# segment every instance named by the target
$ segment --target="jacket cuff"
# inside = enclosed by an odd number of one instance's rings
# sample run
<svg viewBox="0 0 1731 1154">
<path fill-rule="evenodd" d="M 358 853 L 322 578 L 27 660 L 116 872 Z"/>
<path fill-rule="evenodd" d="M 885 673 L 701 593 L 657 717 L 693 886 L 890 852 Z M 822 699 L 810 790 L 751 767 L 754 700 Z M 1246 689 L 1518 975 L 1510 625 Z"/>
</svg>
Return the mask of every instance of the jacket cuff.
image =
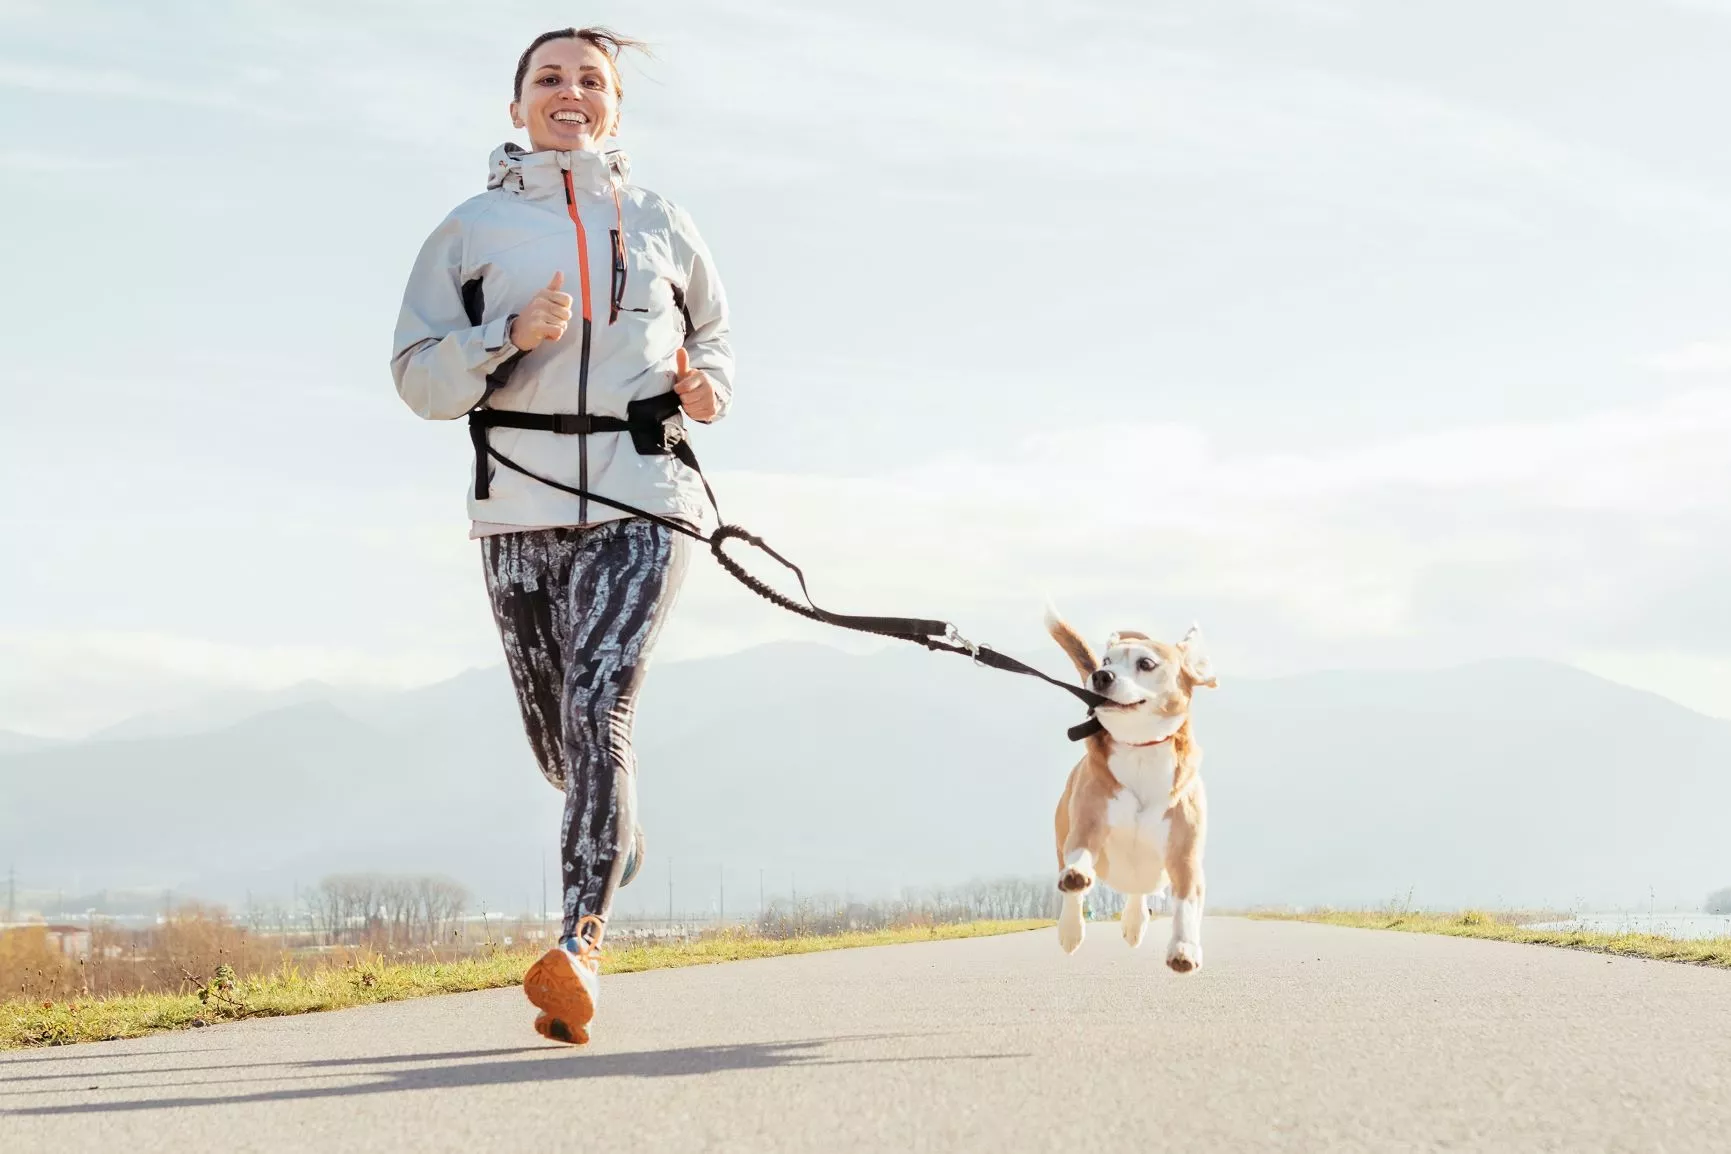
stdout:
<svg viewBox="0 0 1731 1154">
<path fill-rule="evenodd" d="M 515 354 L 520 351 L 511 342 L 509 336 L 510 326 L 518 314 L 511 314 L 484 325 L 482 332 L 482 348 L 491 356 Z"/>
</svg>

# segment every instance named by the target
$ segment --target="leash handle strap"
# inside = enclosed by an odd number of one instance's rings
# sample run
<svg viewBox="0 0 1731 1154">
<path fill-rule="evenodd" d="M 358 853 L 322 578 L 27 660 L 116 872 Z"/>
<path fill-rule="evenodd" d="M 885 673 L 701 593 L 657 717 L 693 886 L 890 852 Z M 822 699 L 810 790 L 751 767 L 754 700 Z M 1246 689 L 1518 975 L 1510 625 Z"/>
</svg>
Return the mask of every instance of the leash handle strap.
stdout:
<svg viewBox="0 0 1731 1154">
<path fill-rule="evenodd" d="M 741 583 L 777 605 L 809 619 L 852 630 L 918 641 L 947 638 L 954 634 L 953 626 L 948 622 L 932 619 L 837 614 L 820 608 L 811 596 L 802 570 L 760 538 L 739 526 L 723 524 L 710 539 L 711 550 L 720 564 Z M 792 572 L 796 577 L 806 604 L 802 605 L 780 594 L 750 574 L 723 550 L 725 541 L 738 538 L 763 552 Z"/>
</svg>

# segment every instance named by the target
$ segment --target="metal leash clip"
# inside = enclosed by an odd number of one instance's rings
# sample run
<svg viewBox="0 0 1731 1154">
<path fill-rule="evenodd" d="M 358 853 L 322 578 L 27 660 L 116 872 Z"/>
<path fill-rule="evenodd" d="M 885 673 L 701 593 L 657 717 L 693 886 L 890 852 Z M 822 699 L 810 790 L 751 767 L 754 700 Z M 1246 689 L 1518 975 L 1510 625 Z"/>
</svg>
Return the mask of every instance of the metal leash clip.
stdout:
<svg viewBox="0 0 1731 1154">
<path fill-rule="evenodd" d="M 980 650 L 985 647 L 962 636 L 953 624 L 946 624 L 946 640 L 959 646 L 966 651 L 976 665 L 980 664 Z"/>
</svg>

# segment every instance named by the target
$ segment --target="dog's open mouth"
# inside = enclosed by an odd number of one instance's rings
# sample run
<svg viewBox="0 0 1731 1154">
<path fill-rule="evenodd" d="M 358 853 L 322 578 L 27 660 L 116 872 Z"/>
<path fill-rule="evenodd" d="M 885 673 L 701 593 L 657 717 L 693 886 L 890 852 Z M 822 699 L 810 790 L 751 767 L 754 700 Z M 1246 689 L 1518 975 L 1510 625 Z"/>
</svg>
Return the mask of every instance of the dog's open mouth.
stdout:
<svg viewBox="0 0 1731 1154">
<path fill-rule="evenodd" d="M 1108 709 L 1123 710 L 1132 709 L 1146 703 L 1147 697 L 1129 702 L 1107 701 L 1098 705 L 1095 709 Z"/>
</svg>

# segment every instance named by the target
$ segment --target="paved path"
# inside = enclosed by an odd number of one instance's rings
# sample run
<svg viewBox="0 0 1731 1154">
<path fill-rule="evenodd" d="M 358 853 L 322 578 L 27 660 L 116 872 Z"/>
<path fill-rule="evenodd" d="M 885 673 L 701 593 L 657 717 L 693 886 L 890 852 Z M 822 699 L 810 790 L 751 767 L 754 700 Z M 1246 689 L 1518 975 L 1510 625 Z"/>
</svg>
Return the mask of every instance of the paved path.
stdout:
<svg viewBox="0 0 1731 1154">
<path fill-rule="evenodd" d="M 8 1154 L 301 1151 L 535 1151 L 541 1154 L 659 1151 L 1245 1151 L 1731 1151 L 1731 973 L 1525 946 L 1302 925 L 1210 919 L 1205 970 L 1182 979 L 1160 966 L 1161 918 L 1141 951 L 1130 953 L 1111 924 L 1095 924 L 1076 958 L 1061 956 L 1053 933 L 862 950 L 607 978 L 596 1043 L 581 1051 L 540 1042 L 517 989 L 230 1025 L 140 1040 L 0 1056 L 0 1150 Z"/>
</svg>

